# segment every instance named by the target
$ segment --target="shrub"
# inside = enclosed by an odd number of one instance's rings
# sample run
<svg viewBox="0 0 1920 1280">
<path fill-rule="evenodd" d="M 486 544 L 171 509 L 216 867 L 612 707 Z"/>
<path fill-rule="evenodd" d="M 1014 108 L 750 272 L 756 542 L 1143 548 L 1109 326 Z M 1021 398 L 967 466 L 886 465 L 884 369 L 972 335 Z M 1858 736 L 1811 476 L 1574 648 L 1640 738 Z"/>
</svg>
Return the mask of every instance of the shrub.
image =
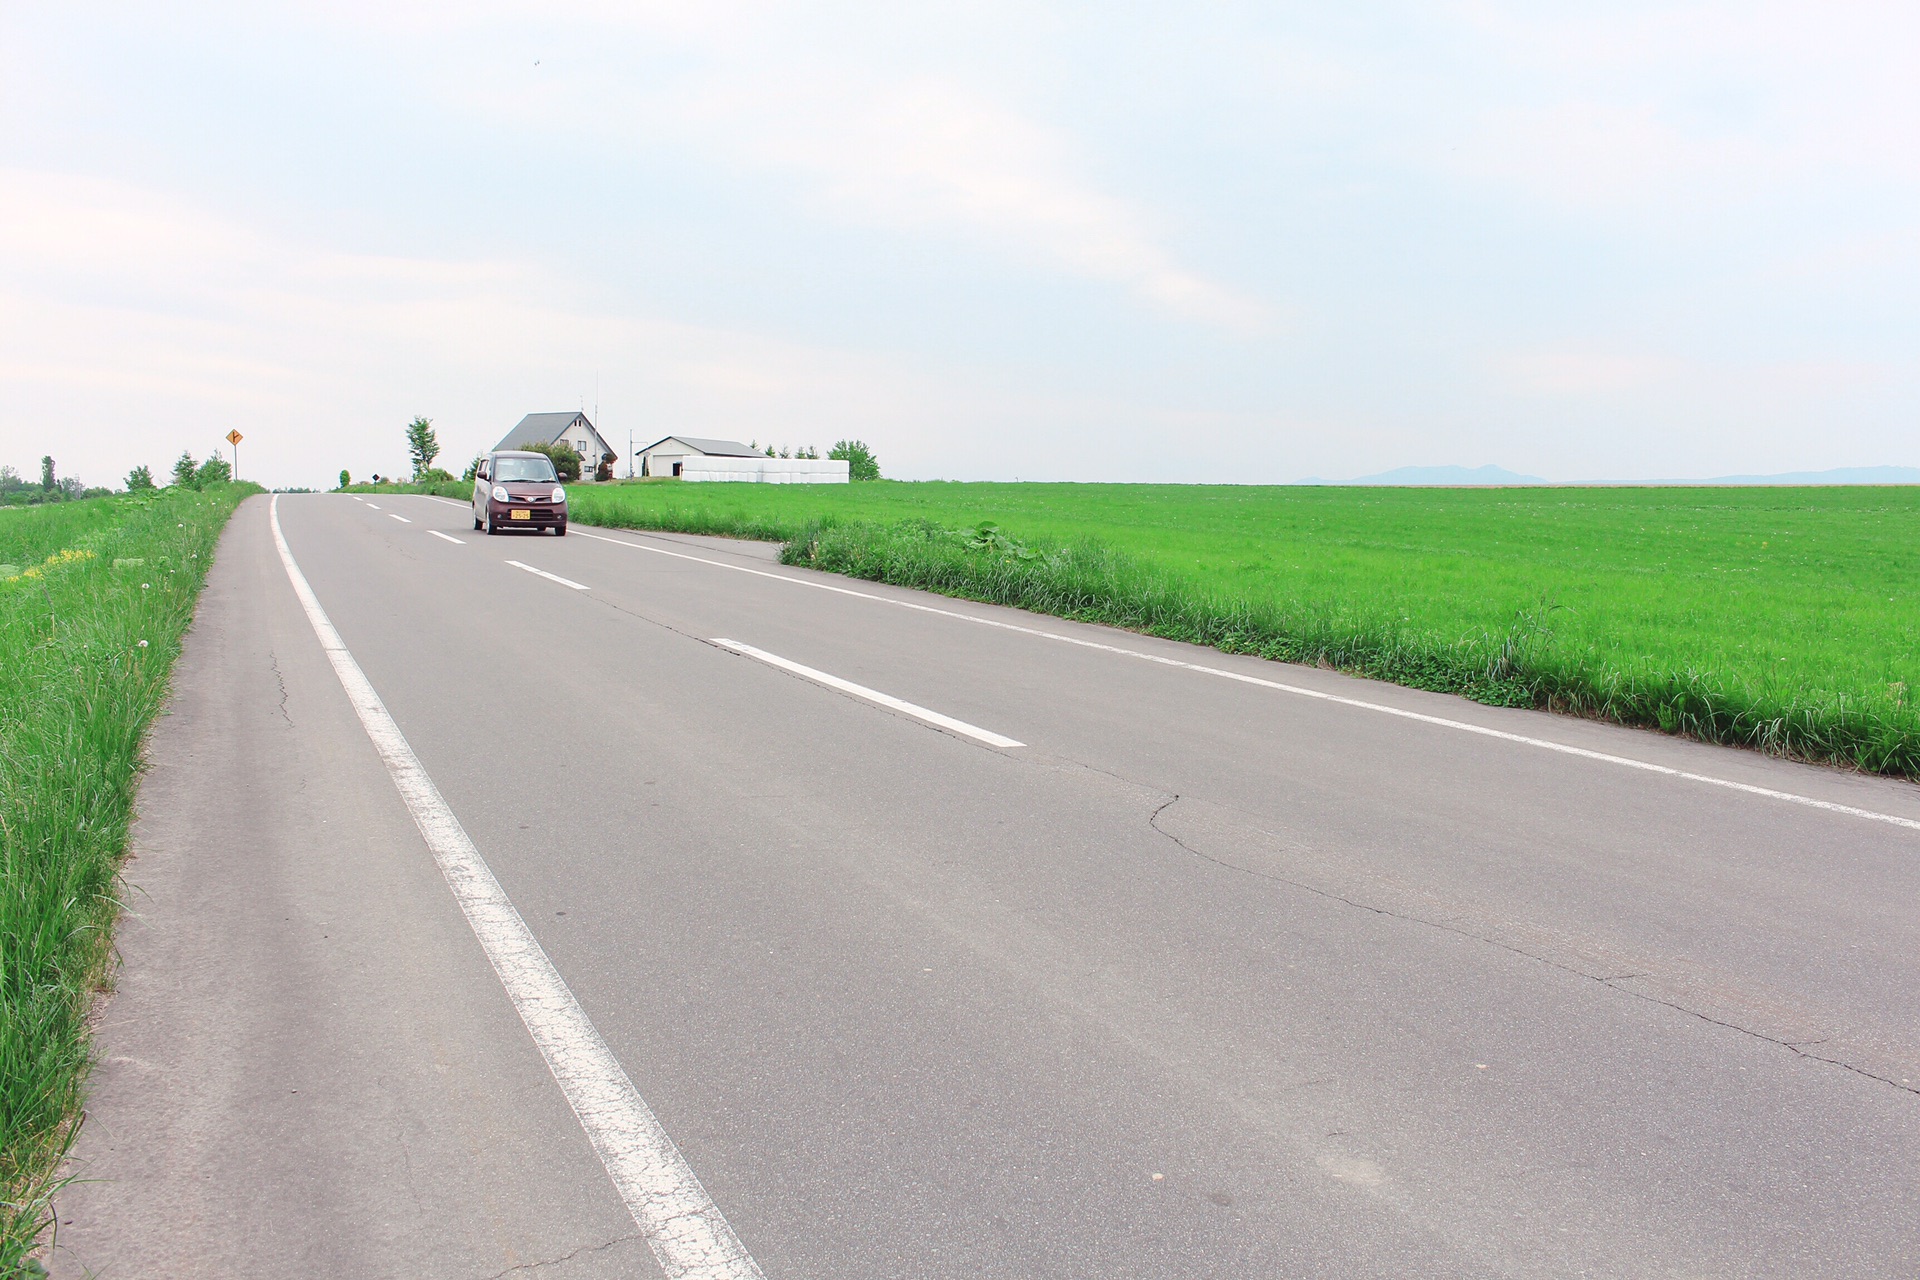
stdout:
<svg viewBox="0 0 1920 1280">
<path fill-rule="evenodd" d="M 871 481 L 880 479 L 881 475 L 876 456 L 862 440 L 841 440 L 835 444 L 828 454 L 829 459 L 844 460 L 849 462 L 850 479 L 854 481 Z"/>
<path fill-rule="evenodd" d="M 561 441 L 548 444 L 529 443 L 518 446 L 527 451 L 543 454 L 551 460 L 560 479 L 564 482 L 576 481 L 580 478 L 583 460 L 581 456 L 572 446 Z"/>
</svg>

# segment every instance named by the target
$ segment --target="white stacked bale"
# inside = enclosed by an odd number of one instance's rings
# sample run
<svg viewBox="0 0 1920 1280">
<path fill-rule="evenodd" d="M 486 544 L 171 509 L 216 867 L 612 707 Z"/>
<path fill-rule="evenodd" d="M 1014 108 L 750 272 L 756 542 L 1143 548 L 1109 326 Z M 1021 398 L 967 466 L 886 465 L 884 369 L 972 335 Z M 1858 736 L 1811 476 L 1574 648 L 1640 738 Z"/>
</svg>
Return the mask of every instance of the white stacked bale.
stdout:
<svg viewBox="0 0 1920 1280">
<path fill-rule="evenodd" d="M 687 458 L 682 465 L 681 478 L 690 481 L 719 482 L 802 483 L 847 483 L 850 479 L 848 462 L 844 460 L 753 457 L 719 457 L 698 456 Z"/>
</svg>

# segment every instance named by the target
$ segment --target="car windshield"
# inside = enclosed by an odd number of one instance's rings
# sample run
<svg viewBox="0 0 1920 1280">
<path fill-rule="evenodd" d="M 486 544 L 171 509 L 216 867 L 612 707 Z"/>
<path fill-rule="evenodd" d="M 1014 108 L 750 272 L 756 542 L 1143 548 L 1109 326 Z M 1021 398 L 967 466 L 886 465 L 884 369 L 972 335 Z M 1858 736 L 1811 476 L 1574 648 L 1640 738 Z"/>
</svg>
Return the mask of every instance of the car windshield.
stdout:
<svg viewBox="0 0 1920 1280">
<path fill-rule="evenodd" d="M 498 482 L 554 482 L 557 478 L 552 462 L 547 457 L 536 456 L 532 457 L 496 457 L 493 479 Z"/>
</svg>

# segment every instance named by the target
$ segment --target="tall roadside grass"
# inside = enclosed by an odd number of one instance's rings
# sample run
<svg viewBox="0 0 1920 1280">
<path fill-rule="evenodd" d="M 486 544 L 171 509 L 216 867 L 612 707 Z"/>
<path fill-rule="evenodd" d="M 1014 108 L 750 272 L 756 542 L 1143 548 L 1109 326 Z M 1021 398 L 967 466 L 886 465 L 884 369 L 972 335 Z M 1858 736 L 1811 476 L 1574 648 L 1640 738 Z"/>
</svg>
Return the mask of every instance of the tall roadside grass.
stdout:
<svg viewBox="0 0 1920 1280">
<path fill-rule="evenodd" d="M 29 1254 L 46 1225 L 59 1164 L 77 1129 L 78 1106 L 89 1057 L 86 1015 L 108 973 L 118 865 L 124 853 L 144 731 L 158 710 L 220 532 L 237 504 L 258 487 L 228 483 L 200 492 L 171 490 L 32 508 L 0 515 L 0 1199 L 0 1277 L 37 1273 Z"/>
<path fill-rule="evenodd" d="M 1317 665 L 1422 689 L 1459 694 L 1486 704 L 1550 709 L 1811 760 L 1844 763 L 1867 771 L 1920 778 L 1920 717 L 1903 697 L 1849 698 L 1843 693 L 1809 695 L 1791 687 L 1750 685 L 1702 670 L 1609 665 L 1594 652 L 1556 643 L 1554 606 L 1518 609 L 1506 628 L 1446 638 L 1387 622 L 1334 600 L 1262 601 L 1213 591 L 1093 541 L 1027 547 L 990 528 L 956 532 L 923 522 L 881 526 L 818 523 L 786 542 L 782 562 L 1140 632 L 1273 660 Z"/>
<path fill-rule="evenodd" d="M 664 482 L 573 489 L 574 521 L 781 541 L 786 562 L 1088 621 L 1283 661 L 1314 664 L 1495 704 L 1550 709 L 1892 775 L 1920 779 L 1920 613 L 1911 584 L 1920 579 L 1920 489 L 1380 490 L 1178 486 L 879 484 L 844 486 L 689 485 Z"/>
</svg>

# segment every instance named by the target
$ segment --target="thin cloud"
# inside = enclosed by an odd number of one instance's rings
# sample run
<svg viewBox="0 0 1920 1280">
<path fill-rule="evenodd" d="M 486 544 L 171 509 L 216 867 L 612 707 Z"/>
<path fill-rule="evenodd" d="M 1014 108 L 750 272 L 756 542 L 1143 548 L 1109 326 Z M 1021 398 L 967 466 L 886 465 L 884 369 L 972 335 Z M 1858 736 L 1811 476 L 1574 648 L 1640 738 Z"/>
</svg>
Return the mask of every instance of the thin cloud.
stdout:
<svg viewBox="0 0 1920 1280">
<path fill-rule="evenodd" d="M 549 79 L 504 92 L 492 82 L 476 83 L 469 67 L 449 65 L 440 71 L 439 92 L 456 108 L 505 125 L 537 120 L 542 129 L 606 139 L 605 163 L 634 163 L 647 145 L 676 144 L 705 161 L 795 178 L 798 198 L 813 212 L 844 224 L 955 239 L 1041 267 L 1118 285 L 1146 303 L 1186 320 L 1243 331 L 1259 330 L 1273 318 L 1267 305 L 1182 263 L 1152 211 L 1102 188 L 1070 132 L 1041 123 L 978 85 L 909 64 L 882 74 L 872 48 L 840 49 L 775 5 L 613 6 L 575 1 L 556 10 L 605 32 L 605 41 L 562 60 Z M 473 39 L 477 27 L 513 31 L 531 10 L 492 2 L 480 11 L 429 4 L 384 8 L 375 25 L 413 41 L 432 38 L 435 27 Z M 641 75 L 635 69 L 669 50 L 674 71 Z M 347 8 L 332 16 L 359 22 L 369 15 Z"/>
<path fill-rule="evenodd" d="M 802 81 L 788 81 L 777 96 L 756 94 L 748 112 L 763 127 L 749 132 L 760 163 L 800 170 L 816 181 L 824 205 L 850 220 L 908 230 L 952 233 L 997 241 L 1090 278 L 1112 281 L 1184 318 L 1241 329 L 1257 328 L 1269 317 L 1265 307 L 1182 266 L 1150 233 L 1143 213 L 1073 175 L 1077 167 L 1067 138 L 947 80 L 926 79 L 871 87 L 855 96 L 812 97 Z"/>
</svg>

